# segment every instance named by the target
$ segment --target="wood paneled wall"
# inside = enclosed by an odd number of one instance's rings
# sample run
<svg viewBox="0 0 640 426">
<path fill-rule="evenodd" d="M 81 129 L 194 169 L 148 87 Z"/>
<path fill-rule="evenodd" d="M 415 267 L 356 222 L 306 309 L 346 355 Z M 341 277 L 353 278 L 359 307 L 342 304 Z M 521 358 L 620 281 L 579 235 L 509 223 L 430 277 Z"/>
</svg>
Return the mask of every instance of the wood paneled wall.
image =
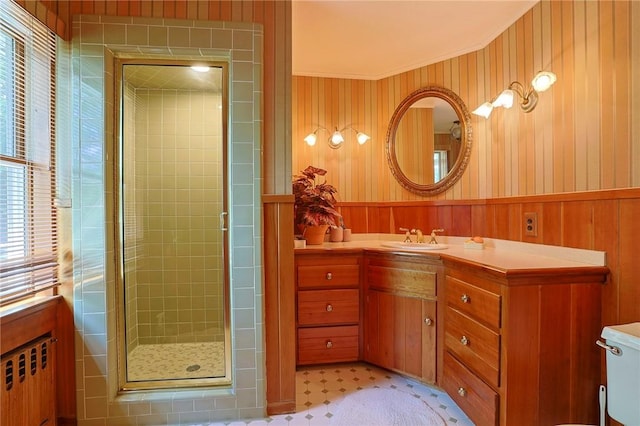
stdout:
<svg viewBox="0 0 640 426">
<path fill-rule="evenodd" d="M 423 199 L 404 190 L 388 171 L 385 147 L 387 126 L 396 106 L 415 89 L 430 85 L 442 85 L 459 94 L 470 110 L 498 95 L 512 81 L 529 82 L 538 70 L 552 70 L 559 78 L 551 89 L 540 94 L 539 104 L 532 113 L 525 114 L 516 106 L 510 109 L 496 109 L 488 120 L 472 114 L 473 146 L 470 164 L 459 182 L 446 192 L 431 199 L 476 199 L 635 187 L 640 186 L 640 61 L 640 3 L 632 1 L 553 1 L 543 0 L 482 50 L 376 81 L 367 81 L 295 76 L 293 80 L 293 114 L 292 145 L 294 173 L 310 165 L 328 169 L 328 182 L 336 186 L 342 201 L 398 201 Z M 339 150 L 331 150 L 321 137 L 315 147 L 305 145 L 302 139 L 318 125 L 330 128 L 352 124 L 373 137 L 367 145 L 357 146 L 354 133 L 347 134 L 347 143 Z"/>
<path fill-rule="evenodd" d="M 293 195 L 288 195 L 264 196 L 264 229 L 265 253 L 269 254 L 270 261 L 265 261 L 264 269 L 265 279 L 265 309 L 264 309 L 266 365 L 267 376 L 266 393 L 268 414 L 295 412 L 296 393 L 295 378 L 296 371 L 295 304 L 295 296 L 293 230 Z"/>
<path fill-rule="evenodd" d="M 543 0 L 482 50 L 376 81 L 365 81 L 296 76 L 292 80 L 293 96 L 292 147 L 294 172 L 311 165 L 328 169 L 327 181 L 337 187 L 346 225 L 356 232 L 398 232 L 398 227 L 445 228 L 445 235 L 469 236 L 474 235 L 606 251 L 611 274 L 603 295 L 602 325 L 640 321 L 640 275 L 633 243 L 640 237 L 640 229 L 635 218 L 640 217 L 640 192 L 636 188 L 640 187 L 640 29 L 640 1 L 555 1 Z M 440 195 L 427 198 L 417 196 L 403 189 L 388 170 L 385 148 L 386 128 L 397 105 L 416 88 L 437 84 L 457 92 L 470 110 L 498 95 L 512 80 L 528 83 L 538 70 L 553 70 L 559 79 L 551 89 L 540 94 L 539 105 L 527 115 L 517 107 L 495 110 L 488 120 L 472 114 L 473 146 L 469 165 L 459 182 Z M 366 146 L 357 146 L 354 134 L 348 134 L 344 148 L 332 151 L 320 137 L 315 147 L 308 147 L 302 139 L 318 125 L 339 127 L 351 123 L 373 137 Z M 538 212 L 539 233 L 537 238 L 523 237 L 523 212 Z"/>
<path fill-rule="evenodd" d="M 481 235 L 485 237 L 602 251 L 606 251 L 607 265 L 611 271 L 608 282 L 603 288 L 602 326 L 640 321 L 640 270 L 637 266 L 637 241 L 640 236 L 640 188 L 579 192 L 563 194 L 471 200 L 376 203 L 342 203 L 340 210 L 353 233 L 399 233 L 398 227 L 419 228 L 427 232 L 435 228 L 445 228 L 444 235 L 463 236 Z M 538 221 L 538 234 L 534 238 L 524 235 L 524 212 L 536 212 Z"/>
<path fill-rule="evenodd" d="M 376 90 L 378 83 L 373 81 L 336 79 L 294 76 L 292 80 L 292 140 L 293 170 L 296 174 L 311 165 L 328 170 L 328 181 L 338 188 L 340 200 L 357 201 L 387 201 L 389 184 L 395 184 L 384 157 L 384 133 L 386 129 L 377 125 L 382 119 L 378 117 L 378 94 Z M 344 131 L 345 141 L 342 147 L 336 150 L 329 148 L 327 141 L 334 129 L 350 125 L 372 137 L 365 145 L 358 145 L 353 131 Z M 305 136 L 315 130 L 319 125 L 327 129 L 318 131 L 318 139 L 316 144 L 310 148 L 303 140 Z M 390 119 L 391 113 L 385 119 Z"/>
</svg>

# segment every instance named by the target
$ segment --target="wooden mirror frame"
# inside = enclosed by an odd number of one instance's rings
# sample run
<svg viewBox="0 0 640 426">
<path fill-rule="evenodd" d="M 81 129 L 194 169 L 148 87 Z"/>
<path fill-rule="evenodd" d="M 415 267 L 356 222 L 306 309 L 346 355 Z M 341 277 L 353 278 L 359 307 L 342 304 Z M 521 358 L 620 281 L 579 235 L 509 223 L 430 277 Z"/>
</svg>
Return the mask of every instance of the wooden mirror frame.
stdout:
<svg viewBox="0 0 640 426">
<path fill-rule="evenodd" d="M 386 151 L 388 163 L 392 173 L 401 186 L 413 193 L 425 196 L 435 195 L 443 192 L 459 180 L 466 168 L 470 159 L 472 140 L 472 131 L 469 111 L 460 97 L 452 91 L 446 88 L 438 86 L 429 86 L 417 90 L 409 95 L 399 104 L 391 118 L 386 137 Z M 439 181 L 431 184 L 421 184 L 411 181 L 400 168 L 396 154 L 396 134 L 399 124 L 405 113 L 416 101 L 428 97 L 436 97 L 442 99 L 451 105 L 460 121 L 461 133 L 461 148 L 457 159 L 447 175 Z"/>
</svg>

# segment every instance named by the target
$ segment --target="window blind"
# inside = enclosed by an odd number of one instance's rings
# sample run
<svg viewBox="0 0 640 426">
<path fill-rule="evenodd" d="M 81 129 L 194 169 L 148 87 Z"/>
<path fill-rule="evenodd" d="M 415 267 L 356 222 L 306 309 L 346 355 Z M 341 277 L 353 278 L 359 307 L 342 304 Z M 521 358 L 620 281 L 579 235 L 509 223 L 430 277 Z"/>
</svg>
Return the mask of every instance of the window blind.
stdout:
<svg viewBox="0 0 640 426">
<path fill-rule="evenodd" d="M 54 120 L 56 37 L 52 32 L 13 1 L 0 1 L 0 304 L 5 304 L 57 286 L 57 233 L 56 210 L 54 205 L 55 189 L 55 124 Z"/>
</svg>

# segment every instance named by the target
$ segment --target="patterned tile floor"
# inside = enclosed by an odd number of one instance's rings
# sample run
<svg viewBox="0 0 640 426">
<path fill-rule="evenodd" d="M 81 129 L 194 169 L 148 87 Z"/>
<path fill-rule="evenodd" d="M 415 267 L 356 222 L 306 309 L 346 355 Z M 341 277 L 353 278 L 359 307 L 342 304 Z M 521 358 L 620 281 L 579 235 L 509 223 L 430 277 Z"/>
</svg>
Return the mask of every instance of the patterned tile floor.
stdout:
<svg viewBox="0 0 640 426">
<path fill-rule="evenodd" d="M 427 386 L 421 383 L 368 364 L 358 363 L 354 364 L 345 364 L 327 365 L 320 367 L 307 367 L 299 369 L 296 375 L 296 413 L 292 414 L 278 415 L 265 419 L 246 421 L 236 421 L 210 424 L 210 426 L 329 426 L 331 418 L 341 400 L 347 395 L 360 390 L 374 387 L 385 388 L 393 388 L 407 393 L 407 397 L 414 397 L 419 398 L 428 404 L 438 414 L 444 419 L 447 425 L 473 426 L 473 424 L 448 395 L 439 389 Z"/>
<path fill-rule="evenodd" d="M 201 343 L 180 343 L 139 345 L 128 355 L 128 381 L 140 381 L 166 379 L 177 379 L 198 378 L 219 377 L 224 375 L 224 342 L 205 342 Z M 208 354 L 204 359 L 201 354 Z"/>
</svg>

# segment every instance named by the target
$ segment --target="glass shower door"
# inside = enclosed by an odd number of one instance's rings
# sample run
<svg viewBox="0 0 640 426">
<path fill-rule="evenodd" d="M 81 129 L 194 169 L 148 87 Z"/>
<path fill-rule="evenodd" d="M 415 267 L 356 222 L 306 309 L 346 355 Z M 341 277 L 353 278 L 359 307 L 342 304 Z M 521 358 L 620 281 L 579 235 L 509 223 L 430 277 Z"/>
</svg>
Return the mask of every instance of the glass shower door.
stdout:
<svg viewBox="0 0 640 426">
<path fill-rule="evenodd" d="M 189 66 L 174 64 L 125 64 L 122 68 L 120 171 L 120 208 L 122 288 L 122 363 L 124 388 L 175 387 L 228 382 L 230 373 L 229 356 L 227 236 L 220 223 L 226 209 L 226 106 L 225 71 L 223 67 L 207 66 L 198 71 Z"/>
</svg>

